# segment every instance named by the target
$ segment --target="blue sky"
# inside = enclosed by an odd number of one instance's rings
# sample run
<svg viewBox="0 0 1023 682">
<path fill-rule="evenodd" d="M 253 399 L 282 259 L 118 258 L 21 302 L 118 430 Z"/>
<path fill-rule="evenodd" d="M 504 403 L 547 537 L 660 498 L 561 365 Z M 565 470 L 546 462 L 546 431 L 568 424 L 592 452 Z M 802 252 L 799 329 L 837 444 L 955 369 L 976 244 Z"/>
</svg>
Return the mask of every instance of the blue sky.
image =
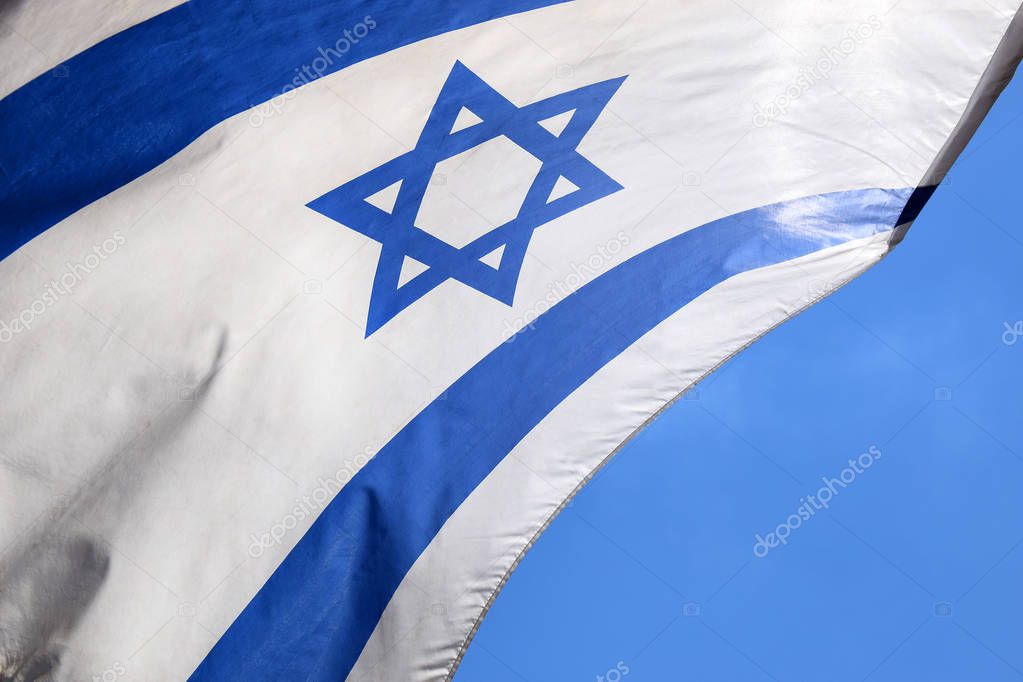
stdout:
<svg viewBox="0 0 1023 682">
<path fill-rule="evenodd" d="M 1006 331 L 1023 319 L 1023 223 L 1019 216 L 1023 146 L 1023 79 L 1011 84 L 900 247 L 870 272 L 739 355 L 634 439 L 551 526 L 510 579 L 470 647 L 455 682 L 608 680 L 803 681 L 1023 680 L 1023 340 Z M 824 484 L 865 452 L 869 456 L 830 500 L 760 558 L 753 555 L 755 535 L 768 536 Z"/>
</svg>

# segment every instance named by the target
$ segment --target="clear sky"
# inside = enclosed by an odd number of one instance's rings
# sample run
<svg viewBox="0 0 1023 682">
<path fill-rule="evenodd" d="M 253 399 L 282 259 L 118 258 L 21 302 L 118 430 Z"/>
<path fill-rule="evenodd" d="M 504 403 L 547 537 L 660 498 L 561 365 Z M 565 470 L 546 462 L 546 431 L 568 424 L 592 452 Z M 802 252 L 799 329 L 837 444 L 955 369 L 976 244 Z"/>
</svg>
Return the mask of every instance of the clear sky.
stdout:
<svg viewBox="0 0 1023 682">
<path fill-rule="evenodd" d="M 680 401 L 625 447 L 557 519 L 517 569 L 471 645 L 455 682 L 570 681 L 860 681 L 1023 680 L 1023 222 L 1018 211 L 1023 190 L 1023 78 L 1008 89 L 900 247 L 867 274 L 751 347 L 702 384 L 693 399 Z M 861 454 L 867 455 L 845 481 L 817 497 L 823 478 L 839 478 Z M 777 546 L 762 546 L 753 554 L 756 534 Z M 787 520 L 809 503 L 806 519 Z"/>
</svg>

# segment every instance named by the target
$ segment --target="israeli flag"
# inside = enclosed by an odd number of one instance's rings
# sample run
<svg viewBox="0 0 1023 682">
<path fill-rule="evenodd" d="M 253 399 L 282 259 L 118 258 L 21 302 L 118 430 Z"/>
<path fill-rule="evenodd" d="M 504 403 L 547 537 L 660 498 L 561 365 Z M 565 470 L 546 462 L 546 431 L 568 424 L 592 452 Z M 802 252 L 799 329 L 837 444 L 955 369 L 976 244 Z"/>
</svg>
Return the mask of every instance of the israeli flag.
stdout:
<svg viewBox="0 0 1023 682">
<path fill-rule="evenodd" d="M 874 0 L 811 3 L 795 0 L 52 0 L 2 4 L 0 15 L 0 680 L 450 680 L 487 609 L 525 552 L 570 498 L 627 440 L 677 397 L 755 339 L 862 273 L 898 243 L 1021 60 L 1023 32 L 1018 0 Z"/>
</svg>

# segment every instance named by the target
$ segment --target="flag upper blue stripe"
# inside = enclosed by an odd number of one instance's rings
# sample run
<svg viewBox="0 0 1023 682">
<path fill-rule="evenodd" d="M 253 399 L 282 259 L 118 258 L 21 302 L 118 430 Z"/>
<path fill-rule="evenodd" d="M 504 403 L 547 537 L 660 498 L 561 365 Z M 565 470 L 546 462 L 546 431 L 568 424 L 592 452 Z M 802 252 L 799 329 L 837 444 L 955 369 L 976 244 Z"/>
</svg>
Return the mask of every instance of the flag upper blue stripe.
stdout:
<svg viewBox="0 0 1023 682">
<path fill-rule="evenodd" d="M 348 675 L 403 577 L 454 511 L 526 434 L 586 380 L 660 322 L 715 285 L 736 274 L 802 256 L 830 246 L 894 228 L 912 190 L 857 190 L 816 196 L 750 210 L 693 229 L 633 257 L 575 292 L 474 366 L 400 431 L 335 497 L 194 673 L 191 680 L 342 680 Z"/>
<path fill-rule="evenodd" d="M 330 64 L 314 72 L 314 78 L 434 35 L 567 0 L 290 0 L 191 0 L 95 45 L 0 100 L 0 260 L 65 217 L 163 163 L 218 122 L 281 94 L 285 88 L 311 80 L 300 71 L 333 47 Z M 370 16 L 376 27 L 337 51 L 338 40 Z"/>
</svg>

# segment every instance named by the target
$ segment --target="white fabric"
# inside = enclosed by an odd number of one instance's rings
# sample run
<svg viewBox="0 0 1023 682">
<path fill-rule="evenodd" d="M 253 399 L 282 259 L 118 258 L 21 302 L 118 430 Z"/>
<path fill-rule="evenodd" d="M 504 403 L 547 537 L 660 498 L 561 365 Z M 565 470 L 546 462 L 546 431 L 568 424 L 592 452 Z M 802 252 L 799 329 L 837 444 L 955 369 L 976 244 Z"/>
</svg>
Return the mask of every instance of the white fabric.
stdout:
<svg viewBox="0 0 1023 682">
<path fill-rule="evenodd" d="M 35 2 L 9 0 L 0 4 L 0 99 L 21 85 L 53 68 L 87 48 L 119 32 L 173 7 L 182 4 L 182 0 L 50 0 Z M 51 75 L 57 78 L 71 78 L 70 71 L 61 69 Z"/>
</svg>

